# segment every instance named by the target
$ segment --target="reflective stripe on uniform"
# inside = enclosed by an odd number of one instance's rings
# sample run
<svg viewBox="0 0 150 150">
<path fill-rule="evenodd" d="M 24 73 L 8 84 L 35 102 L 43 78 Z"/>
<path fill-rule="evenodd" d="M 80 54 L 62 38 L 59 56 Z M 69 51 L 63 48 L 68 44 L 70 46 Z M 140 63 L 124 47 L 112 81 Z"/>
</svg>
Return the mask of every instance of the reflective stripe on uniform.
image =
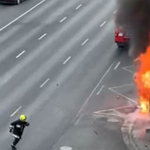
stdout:
<svg viewBox="0 0 150 150">
<path fill-rule="evenodd" d="M 12 134 L 13 137 L 20 139 L 20 137 L 18 135 Z"/>
<path fill-rule="evenodd" d="M 17 128 L 21 128 L 21 125 L 16 125 Z"/>
</svg>

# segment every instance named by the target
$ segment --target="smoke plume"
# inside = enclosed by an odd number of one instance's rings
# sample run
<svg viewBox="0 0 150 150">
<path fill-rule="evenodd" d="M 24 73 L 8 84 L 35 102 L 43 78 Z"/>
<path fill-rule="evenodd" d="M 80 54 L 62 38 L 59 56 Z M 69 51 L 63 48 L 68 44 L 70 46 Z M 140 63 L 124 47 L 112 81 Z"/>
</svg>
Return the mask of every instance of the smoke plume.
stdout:
<svg viewBox="0 0 150 150">
<path fill-rule="evenodd" d="M 127 27 L 127 31 L 131 38 L 131 45 L 129 53 L 132 56 L 136 57 L 140 54 L 145 52 L 147 47 L 150 43 L 149 35 L 150 31 L 150 0 L 117 0 L 117 9 L 118 11 L 116 17 L 116 24 L 119 25 L 126 25 Z"/>
</svg>

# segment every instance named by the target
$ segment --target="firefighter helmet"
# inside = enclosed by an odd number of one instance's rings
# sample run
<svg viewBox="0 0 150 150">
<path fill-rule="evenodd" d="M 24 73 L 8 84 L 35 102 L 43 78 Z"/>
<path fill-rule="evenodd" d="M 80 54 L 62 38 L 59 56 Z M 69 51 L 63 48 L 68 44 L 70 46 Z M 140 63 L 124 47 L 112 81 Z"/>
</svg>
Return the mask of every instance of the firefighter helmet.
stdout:
<svg viewBox="0 0 150 150">
<path fill-rule="evenodd" d="M 26 115 L 22 114 L 21 116 L 20 114 L 20 119 L 21 121 L 25 121 L 27 119 Z"/>
</svg>

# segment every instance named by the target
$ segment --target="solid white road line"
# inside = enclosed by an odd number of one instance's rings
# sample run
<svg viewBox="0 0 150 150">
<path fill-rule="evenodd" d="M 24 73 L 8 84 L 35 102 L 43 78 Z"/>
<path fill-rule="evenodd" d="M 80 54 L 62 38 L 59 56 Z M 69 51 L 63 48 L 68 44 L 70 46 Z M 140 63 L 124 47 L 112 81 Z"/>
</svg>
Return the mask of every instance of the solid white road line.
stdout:
<svg viewBox="0 0 150 150">
<path fill-rule="evenodd" d="M 104 74 L 100 80 L 90 94 L 80 109 L 77 114 L 75 118 L 79 117 L 78 116 L 86 105 L 93 94 L 96 90 L 97 88 L 101 83 L 105 77 L 111 69 L 114 64 L 114 62 L 113 62 Z"/>
<path fill-rule="evenodd" d="M 97 93 L 97 95 L 99 95 L 103 89 L 105 85 L 103 85 Z"/>
<path fill-rule="evenodd" d="M 62 63 L 65 64 L 71 59 L 71 56 L 70 56 Z"/>
<path fill-rule="evenodd" d="M 40 5 L 44 2 L 46 1 L 44 0 L 43 0 L 37 4 L 24 13 L 12 21 L 3 27 L 1 29 L 0 27 L 0 31 L 4 30 L 6 28 L 21 18 L 27 14 Z"/>
<path fill-rule="evenodd" d="M 75 126 L 79 123 L 83 116 L 83 114 L 81 114 L 81 115 L 77 120 L 75 124 L 74 123 Z"/>
<path fill-rule="evenodd" d="M 64 17 L 61 21 L 60 19 L 60 23 L 67 19 L 67 17 Z"/>
<path fill-rule="evenodd" d="M 41 88 L 51 79 L 49 78 L 47 79 L 41 84 L 40 88 Z"/>
<path fill-rule="evenodd" d="M 88 39 L 86 39 L 81 45 L 83 46 L 84 45 L 90 40 Z"/>
<path fill-rule="evenodd" d="M 23 107 L 21 106 L 15 110 L 10 116 L 11 117 L 12 117 Z"/>
<path fill-rule="evenodd" d="M 130 84 L 126 84 L 118 86 L 110 87 L 108 87 L 112 89 L 119 88 L 130 86 L 134 86 L 136 85 L 132 83 Z"/>
<path fill-rule="evenodd" d="M 131 105 L 126 105 L 124 106 L 114 108 L 106 109 L 105 109 L 94 112 L 94 114 L 99 114 L 104 112 L 107 111 L 119 110 L 120 109 L 132 107 Z"/>
<path fill-rule="evenodd" d="M 15 57 L 18 58 L 23 54 L 25 53 L 25 50 L 23 51 L 19 54 Z"/>
<path fill-rule="evenodd" d="M 77 6 L 76 9 L 76 10 L 80 8 L 82 5 L 83 4 L 81 4 Z"/>
<path fill-rule="evenodd" d="M 115 71 L 117 69 L 121 62 L 118 62 L 114 69 Z"/>
<path fill-rule="evenodd" d="M 41 37 L 40 36 L 38 40 L 40 40 L 44 38 L 47 34 L 48 33 L 44 33 Z"/>
<path fill-rule="evenodd" d="M 130 66 L 125 66 L 122 68 L 133 68 L 135 66 L 132 65 Z"/>
<path fill-rule="evenodd" d="M 116 91 L 111 88 L 108 88 L 109 90 L 123 97 L 129 101 L 135 103 L 133 104 L 137 104 L 138 103 L 134 100 L 120 93 Z"/>
<path fill-rule="evenodd" d="M 122 69 L 132 74 L 134 74 L 134 72 L 124 67 Z"/>
<path fill-rule="evenodd" d="M 109 116 L 107 115 L 111 116 L 120 117 L 120 114 L 110 114 L 103 112 L 101 113 L 92 115 L 95 117 L 100 117 L 98 116 L 102 115 Z"/>
<path fill-rule="evenodd" d="M 99 26 L 101 27 L 105 25 L 106 23 L 106 21 L 105 21 Z"/>
</svg>

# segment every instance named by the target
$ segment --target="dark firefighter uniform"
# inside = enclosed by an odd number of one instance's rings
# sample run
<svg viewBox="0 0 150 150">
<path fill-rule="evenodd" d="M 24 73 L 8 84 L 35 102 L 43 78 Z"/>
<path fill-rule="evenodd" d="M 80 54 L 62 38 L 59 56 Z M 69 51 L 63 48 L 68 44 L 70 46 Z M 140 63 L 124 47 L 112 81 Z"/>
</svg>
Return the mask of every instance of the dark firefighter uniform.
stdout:
<svg viewBox="0 0 150 150">
<path fill-rule="evenodd" d="M 10 133 L 11 131 L 13 138 L 14 136 L 14 140 L 12 144 L 11 143 L 12 148 L 17 149 L 15 147 L 18 142 L 19 142 L 21 138 L 25 127 L 30 125 L 28 124 L 30 123 L 26 122 L 27 117 L 25 115 L 21 115 L 19 119 L 15 121 L 10 124 Z"/>
</svg>

